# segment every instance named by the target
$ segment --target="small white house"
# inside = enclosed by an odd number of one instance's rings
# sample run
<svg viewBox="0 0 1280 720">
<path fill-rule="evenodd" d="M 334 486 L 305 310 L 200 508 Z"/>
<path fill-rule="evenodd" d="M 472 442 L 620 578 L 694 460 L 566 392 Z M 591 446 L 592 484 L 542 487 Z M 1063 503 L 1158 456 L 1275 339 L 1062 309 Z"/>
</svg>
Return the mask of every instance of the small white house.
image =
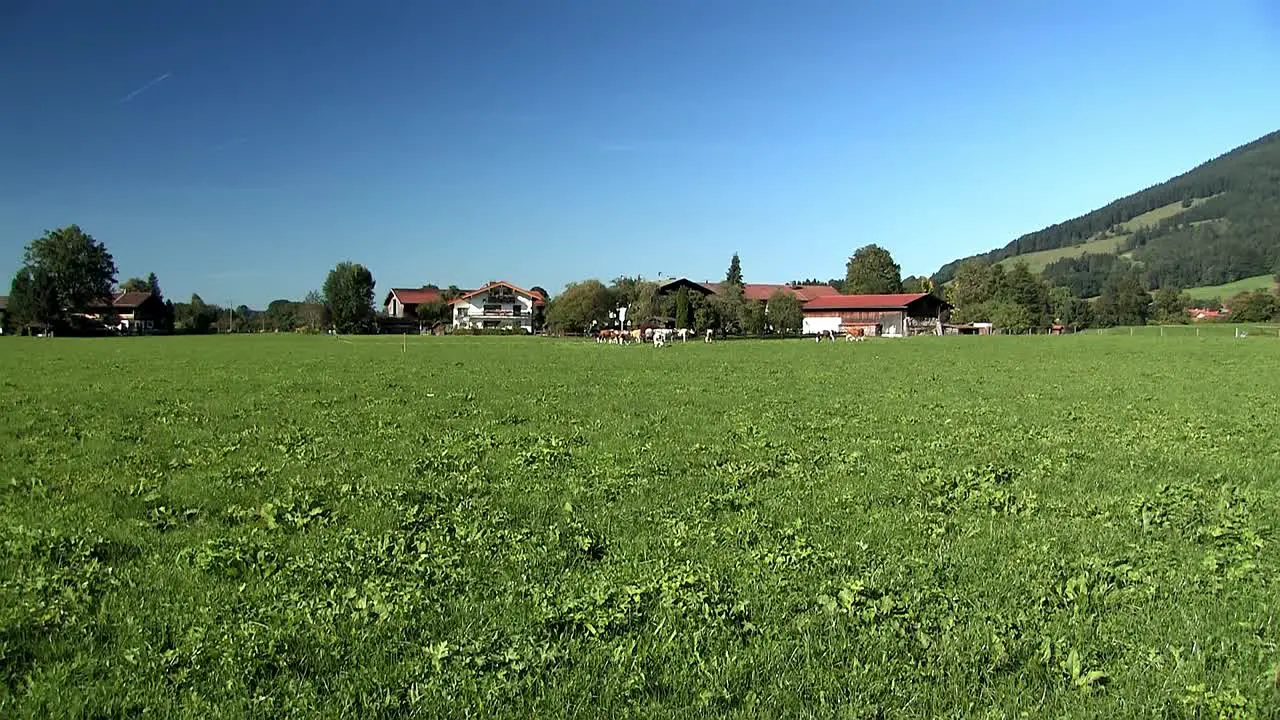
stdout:
<svg viewBox="0 0 1280 720">
<path fill-rule="evenodd" d="M 495 281 L 486 284 L 482 287 L 459 297 L 452 302 L 452 323 L 454 328 L 465 329 L 518 329 L 532 333 L 545 306 L 546 299 L 541 293 L 524 289 L 503 281 Z"/>
</svg>

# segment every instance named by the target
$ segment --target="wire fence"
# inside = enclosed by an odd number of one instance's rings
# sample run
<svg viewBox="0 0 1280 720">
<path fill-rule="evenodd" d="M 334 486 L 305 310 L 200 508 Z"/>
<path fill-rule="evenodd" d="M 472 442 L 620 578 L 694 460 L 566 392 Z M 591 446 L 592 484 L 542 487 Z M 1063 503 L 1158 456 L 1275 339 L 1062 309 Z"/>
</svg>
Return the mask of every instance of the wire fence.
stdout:
<svg viewBox="0 0 1280 720">
<path fill-rule="evenodd" d="M 1131 327 L 1103 328 L 1084 330 L 1080 334 L 1094 334 L 1098 335 L 1185 338 L 1224 338 L 1269 337 L 1280 339 L 1280 324 L 1268 323 L 1207 323 L 1192 325 L 1155 325 Z"/>
</svg>

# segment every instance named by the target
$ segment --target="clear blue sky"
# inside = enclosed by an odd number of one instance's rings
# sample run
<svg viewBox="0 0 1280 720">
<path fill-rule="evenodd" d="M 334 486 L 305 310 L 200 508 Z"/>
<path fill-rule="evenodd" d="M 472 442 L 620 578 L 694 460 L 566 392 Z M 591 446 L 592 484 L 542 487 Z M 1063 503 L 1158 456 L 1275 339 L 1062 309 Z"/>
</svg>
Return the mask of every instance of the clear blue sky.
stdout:
<svg viewBox="0 0 1280 720">
<path fill-rule="evenodd" d="M 1280 126 L 1280 14 L 1272 0 L 962 1 L 748 0 L 375 0 L 170 2 L 166 0 L 2 0 L 0 10 L 0 266 L 6 286 L 26 243 L 46 229 L 76 222 L 111 248 L 124 278 L 155 271 L 170 298 L 262 306 L 277 297 L 299 298 L 341 259 L 362 262 L 373 270 L 380 296 L 391 286 L 475 285 L 497 277 L 558 292 L 568 280 L 629 274 L 722 277 L 732 252 L 739 251 L 748 282 L 841 276 L 847 255 L 869 241 L 889 247 L 907 274 L 932 272 L 955 257 L 989 249 L 1163 179 Z"/>
</svg>

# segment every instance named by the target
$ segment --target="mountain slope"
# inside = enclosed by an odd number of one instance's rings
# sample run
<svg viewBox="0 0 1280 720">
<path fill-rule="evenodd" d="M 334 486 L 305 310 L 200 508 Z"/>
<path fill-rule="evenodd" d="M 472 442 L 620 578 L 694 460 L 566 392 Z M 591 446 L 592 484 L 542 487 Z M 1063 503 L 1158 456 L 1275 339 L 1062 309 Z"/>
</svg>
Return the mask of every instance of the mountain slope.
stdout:
<svg viewBox="0 0 1280 720">
<path fill-rule="evenodd" d="M 1280 130 L 1226 153 L 1169 180 L 1120 199 L 1090 213 L 1017 238 L 1002 248 L 945 264 L 933 277 L 936 282 L 948 282 L 963 261 L 974 259 L 990 262 L 1026 261 L 1033 271 L 1040 271 L 1056 262 L 1068 262 L 1086 254 L 1122 254 L 1140 265 L 1151 287 L 1216 285 L 1280 270 Z"/>
</svg>

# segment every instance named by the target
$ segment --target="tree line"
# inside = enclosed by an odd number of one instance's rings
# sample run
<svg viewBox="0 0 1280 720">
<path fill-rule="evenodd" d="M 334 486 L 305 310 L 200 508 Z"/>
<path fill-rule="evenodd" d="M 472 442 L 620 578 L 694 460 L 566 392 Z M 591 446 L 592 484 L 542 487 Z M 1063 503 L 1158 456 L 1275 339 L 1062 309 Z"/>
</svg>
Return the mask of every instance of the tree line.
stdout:
<svg viewBox="0 0 1280 720">
<path fill-rule="evenodd" d="M 269 304 L 265 311 L 254 311 L 244 305 L 228 309 L 205 301 L 196 293 L 186 303 L 165 300 L 156 273 L 149 273 L 146 278 L 134 277 L 117 284 L 119 270 L 114 258 L 105 244 L 74 224 L 45 232 L 24 247 L 23 262 L 11 280 L 5 323 L 14 328 L 29 331 L 38 328 L 62 332 L 87 332 L 94 328 L 85 315 L 111 315 L 110 301 L 122 292 L 148 292 L 163 309 L 158 319 L 159 331 L 193 333 L 279 331 L 338 329 L 343 332 L 371 331 L 375 317 L 372 273 L 361 264 L 341 262 L 329 272 L 321 291 L 311 291 L 300 301 L 280 299 Z"/>
<path fill-rule="evenodd" d="M 675 293 L 660 293 L 660 283 L 637 276 L 619 276 L 607 285 L 596 279 L 571 282 L 549 302 L 546 312 L 547 328 L 556 333 L 586 333 L 598 329 L 621 326 L 623 317 L 631 327 L 674 324 L 676 328 L 685 328 L 702 332 L 710 328 L 724 334 L 760 335 L 769 332 L 792 334 L 800 332 L 803 320 L 799 300 L 790 294 L 778 291 L 766 303 L 747 301 L 740 256 L 734 253 L 719 292 L 709 296 L 680 287 Z"/>
<path fill-rule="evenodd" d="M 798 334 L 803 328 L 802 302 L 793 293 L 779 288 L 763 303 L 745 298 L 745 283 L 740 255 L 733 253 L 718 292 L 707 297 L 681 286 L 676 292 L 660 294 L 660 283 L 639 277 L 619 276 L 607 285 L 596 278 L 568 284 L 562 293 L 551 300 L 546 314 L 548 326 L 554 332 L 589 332 L 593 329 L 618 326 L 622 322 L 617 309 L 624 308 L 627 323 L 634 327 L 648 323 L 669 324 L 702 332 L 709 329 L 728 335 Z M 913 277 L 903 280 L 900 267 L 885 248 L 873 244 L 858 248 L 847 260 L 844 277 L 827 280 L 808 279 L 791 283 L 809 285 L 829 284 L 841 292 L 853 294 L 881 294 L 907 292 L 939 292 L 929 278 Z"/>
<path fill-rule="evenodd" d="M 1054 323 L 1076 328 L 1127 326 L 1154 323 L 1166 324 L 1190 322 L 1188 308 L 1222 308 L 1222 300 L 1197 301 L 1178 287 L 1150 288 L 1142 267 L 1120 256 L 1088 254 L 1073 258 L 1065 258 L 1049 265 L 1040 277 L 1035 275 L 1021 261 L 1008 270 L 1002 265 L 975 259 L 960 264 L 952 281 L 946 285 L 945 296 L 954 307 L 951 318 L 956 322 L 986 321 L 1014 333 L 1042 329 Z M 1280 289 L 1242 292 L 1227 300 L 1232 322 L 1262 322 L 1280 319 Z"/>
<path fill-rule="evenodd" d="M 1061 324 L 1078 328 L 1186 321 L 1191 297 L 1173 285 L 1152 289 L 1148 268 L 1118 255 L 1088 254 L 1051 263 L 1040 277 L 1031 273 L 1024 262 L 1009 268 L 981 259 L 964 260 L 946 285 L 927 277 L 901 277 L 901 268 L 886 248 L 872 243 L 857 249 L 847 260 L 844 277 L 826 281 L 804 280 L 801 284 L 829 284 L 846 294 L 933 293 L 951 303 L 953 322 L 985 321 L 1015 333 Z M 164 301 L 156 274 L 116 284 L 118 269 L 106 246 L 73 224 L 44 234 L 25 246 L 23 263 L 11 281 L 8 322 L 21 327 L 45 326 L 62 330 L 73 326 L 76 318 L 121 291 L 150 291 L 163 305 L 162 330 L 191 333 L 326 330 L 347 333 L 373 332 L 377 325 L 373 273 L 363 264 L 342 261 L 329 271 L 320 290 L 310 292 L 300 301 L 278 299 L 259 312 L 245 306 L 224 309 L 193 294 L 188 302 Z M 622 275 L 607 285 L 595 279 L 569 283 L 559 295 L 549 299 L 544 319 L 555 332 L 583 332 L 619 325 L 622 307 L 631 326 L 649 323 L 743 335 L 800 333 L 803 325 L 802 303 L 794 294 L 778 288 L 766 302 L 747 301 L 741 258 L 734 252 L 718 292 L 706 297 L 683 287 L 673 293 L 661 293 L 658 282 Z M 1280 318 L 1280 294 L 1263 291 L 1240 294 L 1229 300 L 1233 319 L 1251 323 Z M 449 301 L 462 294 L 455 285 L 441 291 L 441 300 L 419 305 L 413 318 L 424 324 L 449 321 Z"/>
</svg>

